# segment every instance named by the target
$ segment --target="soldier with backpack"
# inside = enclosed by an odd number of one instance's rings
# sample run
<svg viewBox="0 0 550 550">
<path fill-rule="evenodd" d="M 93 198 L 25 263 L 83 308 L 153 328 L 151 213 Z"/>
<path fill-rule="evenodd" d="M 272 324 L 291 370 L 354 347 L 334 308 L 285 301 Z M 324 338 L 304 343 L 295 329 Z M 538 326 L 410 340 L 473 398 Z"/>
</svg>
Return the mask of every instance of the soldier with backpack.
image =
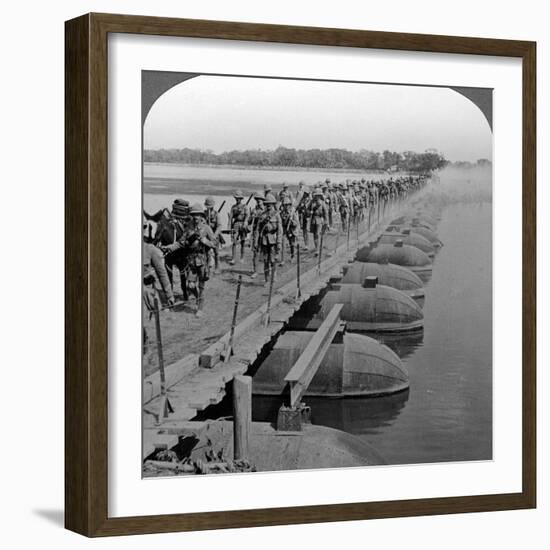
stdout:
<svg viewBox="0 0 550 550">
<path fill-rule="evenodd" d="M 205 285 L 208 280 L 210 275 L 209 256 L 211 250 L 216 247 L 216 242 L 214 234 L 211 228 L 207 225 L 204 212 L 200 204 L 197 203 L 190 207 L 189 214 L 191 217 L 191 221 L 187 230 L 179 240 L 173 244 L 162 248 L 166 252 L 173 252 L 179 249 L 184 249 L 187 255 L 186 278 L 189 290 L 195 295 L 197 305 L 196 314 L 197 318 L 203 315 L 204 293 Z"/>
<path fill-rule="evenodd" d="M 218 213 L 215 208 L 215 202 L 214 198 L 209 196 L 205 200 L 205 207 L 204 214 L 207 225 L 211 228 L 215 238 L 216 246 L 212 250 L 215 272 L 219 272 L 219 249 L 221 242 L 221 225 Z"/>
<path fill-rule="evenodd" d="M 310 223 L 310 231 L 313 235 L 314 243 L 316 252 L 314 254 L 318 256 L 321 233 L 327 229 L 329 220 L 327 207 L 324 198 L 323 193 L 319 188 L 313 192 L 313 201 L 309 207 Z"/>
<path fill-rule="evenodd" d="M 299 223 L 304 241 L 305 246 L 309 247 L 308 233 L 309 217 L 309 208 L 311 201 L 310 192 L 309 188 L 304 187 L 302 190 L 300 199 L 297 205 L 296 210 L 298 215 Z"/>
<path fill-rule="evenodd" d="M 283 245 L 285 237 L 289 244 L 291 261 L 294 259 L 295 249 L 300 226 L 297 212 L 293 207 L 291 197 L 285 197 L 282 202 L 280 214 L 282 224 L 283 236 Z"/>
<path fill-rule="evenodd" d="M 276 200 L 272 195 L 268 195 L 264 200 L 265 210 L 260 217 L 258 221 L 258 242 L 262 254 L 264 265 L 264 271 L 265 285 L 269 284 L 270 279 L 272 272 L 274 273 L 277 255 L 279 254 L 282 240 L 282 223 L 279 214 L 275 208 Z"/>
<path fill-rule="evenodd" d="M 248 230 L 247 222 L 248 214 L 248 208 L 243 202 L 243 195 L 241 191 L 237 190 L 234 195 L 235 203 L 231 208 L 229 219 L 232 241 L 232 257 L 229 263 L 234 266 L 235 262 L 237 244 L 240 244 L 240 260 L 243 261 L 245 244 Z"/>
<path fill-rule="evenodd" d="M 257 259 L 260 252 L 259 233 L 259 221 L 264 211 L 264 197 L 259 193 L 255 193 L 254 197 L 256 204 L 250 212 L 248 220 L 248 230 L 251 235 L 250 244 L 252 251 L 253 274 L 251 275 L 252 279 L 257 277 Z"/>
</svg>

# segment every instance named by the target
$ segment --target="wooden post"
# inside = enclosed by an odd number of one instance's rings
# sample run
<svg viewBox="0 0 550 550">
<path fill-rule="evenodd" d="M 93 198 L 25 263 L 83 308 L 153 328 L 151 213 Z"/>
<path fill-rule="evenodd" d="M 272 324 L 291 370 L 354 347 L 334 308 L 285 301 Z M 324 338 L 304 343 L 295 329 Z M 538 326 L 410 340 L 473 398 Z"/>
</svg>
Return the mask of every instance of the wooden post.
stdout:
<svg viewBox="0 0 550 550">
<path fill-rule="evenodd" d="M 224 358 L 224 362 L 227 362 L 233 353 L 233 347 L 234 335 L 237 318 L 238 308 L 239 304 L 242 281 L 242 275 L 238 275 L 238 279 L 234 307 L 229 339 Z"/>
<path fill-rule="evenodd" d="M 264 319 L 264 326 L 266 328 L 270 321 L 270 314 L 272 297 L 274 281 L 275 269 L 275 263 L 272 264 L 270 271 L 270 277 L 269 286 L 268 299 L 266 313 Z"/>
<path fill-rule="evenodd" d="M 318 264 L 318 271 L 320 274 L 321 268 L 321 264 L 322 256 L 324 245 L 323 245 L 325 229 L 325 228 L 324 224 L 321 230 L 321 233 L 319 241 L 319 245 Z"/>
<path fill-rule="evenodd" d="M 233 424 L 234 446 L 234 460 L 249 460 L 249 441 L 252 415 L 252 378 L 248 376 L 238 375 L 233 378 Z"/>
<path fill-rule="evenodd" d="M 338 225 L 338 229 L 336 237 L 335 242 L 334 254 L 336 254 L 338 247 L 341 229 L 342 223 L 340 219 L 340 223 Z"/>
<path fill-rule="evenodd" d="M 154 302 L 154 311 L 156 334 L 159 365 L 160 385 L 160 390 L 161 398 L 159 408 L 159 412 L 156 420 L 157 424 L 160 424 L 161 420 L 167 417 L 169 413 L 174 411 L 168 399 L 167 394 L 165 371 L 164 365 L 160 319 L 160 304 L 157 296 L 155 293 Z"/>
<path fill-rule="evenodd" d="M 283 233 L 281 241 L 281 251 L 279 261 L 280 259 L 279 264 L 281 266 L 283 266 L 285 261 L 285 237 L 284 233 Z"/>
<path fill-rule="evenodd" d="M 296 245 L 297 261 L 297 269 L 296 273 L 297 279 L 297 291 L 296 298 L 297 300 L 301 298 L 301 276 L 300 255 L 300 245 L 298 241 Z"/>
<path fill-rule="evenodd" d="M 160 321 L 160 306 L 159 301 L 157 296 L 155 294 L 154 300 L 154 304 L 155 308 L 154 311 L 156 334 L 157 343 L 157 347 L 159 366 L 160 382 L 161 386 L 160 388 L 163 395 L 166 393 L 166 389 L 165 374 L 163 357 L 162 340 Z"/>
</svg>

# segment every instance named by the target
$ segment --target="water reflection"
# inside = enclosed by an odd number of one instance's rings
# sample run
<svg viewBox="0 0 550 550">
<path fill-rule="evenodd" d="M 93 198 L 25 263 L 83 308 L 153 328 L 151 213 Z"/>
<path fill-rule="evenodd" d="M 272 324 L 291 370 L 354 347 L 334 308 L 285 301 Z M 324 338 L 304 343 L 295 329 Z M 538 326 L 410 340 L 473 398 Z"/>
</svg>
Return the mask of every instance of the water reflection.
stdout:
<svg viewBox="0 0 550 550">
<path fill-rule="evenodd" d="M 423 272 L 417 272 L 416 275 L 421 279 L 424 284 L 425 285 L 431 281 L 433 271 L 425 271 Z"/>
<path fill-rule="evenodd" d="M 424 330 L 420 330 L 414 332 L 394 334 L 384 334 L 368 335 L 375 338 L 381 343 L 388 346 L 393 351 L 403 360 L 410 356 L 423 345 L 424 337 Z"/>
<path fill-rule="evenodd" d="M 352 398 L 330 399 L 319 397 L 307 397 L 303 400 L 312 410 L 312 423 L 342 430 L 349 433 L 367 435 L 377 433 L 386 426 L 391 425 L 399 415 L 409 398 L 409 389 L 389 396 L 370 398 Z M 275 396 L 253 396 L 253 421 L 274 422 L 277 416 L 277 412 L 282 403 L 282 398 Z"/>
</svg>

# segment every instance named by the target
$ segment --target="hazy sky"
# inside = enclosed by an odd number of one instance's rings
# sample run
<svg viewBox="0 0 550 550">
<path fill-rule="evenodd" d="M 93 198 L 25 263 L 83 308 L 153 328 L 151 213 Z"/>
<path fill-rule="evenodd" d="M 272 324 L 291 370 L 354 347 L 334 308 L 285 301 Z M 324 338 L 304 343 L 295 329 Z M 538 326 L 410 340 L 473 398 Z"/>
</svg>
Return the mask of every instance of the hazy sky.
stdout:
<svg viewBox="0 0 550 550">
<path fill-rule="evenodd" d="M 217 153 L 234 149 L 273 149 L 280 145 L 296 148 L 344 148 L 356 151 L 360 149 L 401 151 L 408 150 L 421 151 L 435 147 L 450 160 L 475 160 L 479 158 L 492 158 L 492 134 L 484 116 L 475 105 L 455 91 L 445 88 L 285 80 L 218 76 L 199 76 L 175 86 L 158 99 L 149 112 L 144 129 L 144 147 L 148 149 L 187 147 L 212 150 Z"/>
</svg>

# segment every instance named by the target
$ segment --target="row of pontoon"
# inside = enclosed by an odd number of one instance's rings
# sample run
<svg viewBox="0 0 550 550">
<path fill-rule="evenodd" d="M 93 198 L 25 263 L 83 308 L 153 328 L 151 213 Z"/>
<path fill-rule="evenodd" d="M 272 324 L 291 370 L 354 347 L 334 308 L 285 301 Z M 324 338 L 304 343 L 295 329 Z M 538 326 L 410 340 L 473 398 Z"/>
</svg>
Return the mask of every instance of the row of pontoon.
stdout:
<svg viewBox="0 0 550 550">
<path fill-rule="evenodd" d="M 342 269 L 341 277 L 332 280 L 324 292 L 308 301 L 292 319 L 286 332 L 278 338 L 271 351 L 261 363 L 253 377 L 253 392 L 258 395 L 282 395 L 285 391 L 285 377 L 334 305 L 343 304 L 340 315 L 342 325 L 308 388 L 306 395 L 333 397 L 368 396 L 386 395 L 407 389 L 409 385 L 409 375 L 399 356 L 375 338 L 389 335 L 404 335 L 423 330 L 424 318 L 422 309 L 425 299 L 424 283 L 430 279 L 434 259 L 442 244 L 436 233 L 439 215 L 425 208 L 393 220 L 377 240 L 358 250 L 352 263 Z"/>
</svg>

